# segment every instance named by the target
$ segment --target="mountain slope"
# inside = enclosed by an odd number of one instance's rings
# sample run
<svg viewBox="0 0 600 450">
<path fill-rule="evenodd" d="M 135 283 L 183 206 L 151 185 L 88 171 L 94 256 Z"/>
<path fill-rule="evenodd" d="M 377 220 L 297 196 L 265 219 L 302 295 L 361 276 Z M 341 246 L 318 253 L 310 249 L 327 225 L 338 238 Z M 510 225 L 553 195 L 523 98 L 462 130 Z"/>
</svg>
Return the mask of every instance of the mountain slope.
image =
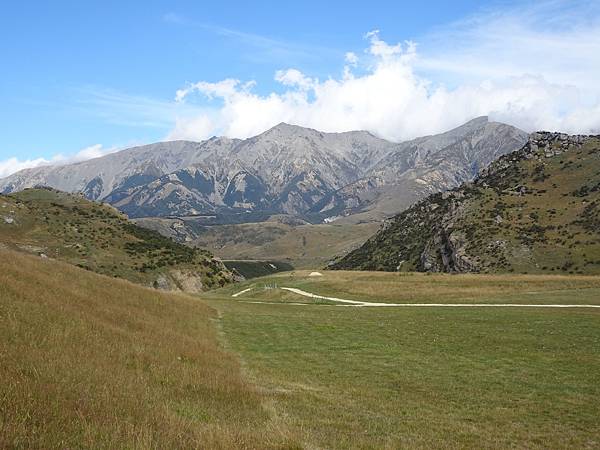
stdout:
<svg viewBox="0 0 600 450">
<path fill-rule="evenodd" d="M 372 238 L 361 247 L 333 264 L 334 269 L 446 271 L 451 272 L 547 272 L 600 273 L 600 137 L 572 136 L 555 133 L 535 133 L 521 150 L 501 157 L 482 173 L 475 182 L 451 191 L 430 196 L 392 219 Z"/>
<path fill-rule="evenodd" d="M 323 200 L 319 206 L 326 205 L 319 213 L 347 215 L 352 214 L 351 220 L 355 222 L 361 220 L 384 219 L 403 210 L 418 200 L 432 193 L 448 190 L 474 178 L 483 169 L 499 156 L 513 151 L 521 147 L 527 140 L 527 133 L 505 124 L 488 121 L 487 117 L 481 117 L 446 133 L 420 138 L 399 144 L 370 170 L 368 176 L 346 186 Z"/>
<path fill-rule="evenodd" d="M 280 420 L 275 428 L 262 406 L 263 398 L 242 378 L 237 360 L 223 350 L 212 322 L 217 312 L 198 299 L 179 294 L 163 293 L 85 271 L 64 263 L 0 249 L 0 380 L 0 448 L 285 448 L 284 427 Z"/>
<path fill-rule="evenodd" d="M 47 185 L 67 192 L 81 192 L 89 199 L 106 201 L 132 217 L 148 217 L 216 215 L 223 224 L 257 220 L 244 220 L 248 212 L 262 215 L 263 220 L 272 214 L 280 213 L 303 217 L 316 223 L 335 216 L 345 216 L 363 213 L 360 219 L 377 220 L 399 211 L 426 194 L 453 187 L 473 177 L 479 170 L 496 157 L 520 147 L 526 141 L 526 134 L 514 127 L 489 121 L 483 116 L 442 135 L 430 136 L 399 144 L 380 139 L 367 132 L 326 133 L 291 125 L 281 124 L 257 136 L 244 140 L 213 138 L 199 143 L 182 141 L 168 142 L 133 148 L 85 162 L 59 167 L 47 167 L 25 170 L 0 181 L 0 191 L 7 193 L 38 185 Z"/>
<path fill-rule="evenodd" d="M 137 226 L 112 207 L 91 202 L 81 197 L 49 189 L 29 189 L 24 191 L 6 196 L 0 196 L 0 246 L 65 261 L 83 268 L 106 275 L 123 278 L 138 283 L 163 289 L 196 292 L 223 285 L 231 281 L 231 273 L 208 252 L 198 249 L 193 249 L 177 243 L 154 232 Z"/>
</svg>

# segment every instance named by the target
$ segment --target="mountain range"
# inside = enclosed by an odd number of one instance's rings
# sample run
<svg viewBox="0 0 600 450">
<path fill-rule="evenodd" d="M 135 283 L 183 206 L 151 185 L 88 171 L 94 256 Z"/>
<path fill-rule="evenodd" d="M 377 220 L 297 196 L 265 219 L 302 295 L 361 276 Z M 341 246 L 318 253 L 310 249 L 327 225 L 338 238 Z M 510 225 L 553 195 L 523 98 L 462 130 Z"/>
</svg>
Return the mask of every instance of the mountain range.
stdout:
<svg viewBox="0 0 600 450">
<path fill-rule="evenodd" d="M 47 166 L 23 170 L 0 181 L 0 193 L 9 193 L 41 185 L 72 193 L 82 193 L 87 199 L 109 203 L 133 218 L 150 217 L 199 217 L 212 224 L 259 222 L 274 214 L 293 215 L 311 223 L 338 221 L 352 222 L 380 220 L 400 211 L 429 194 L 453 188 L 474 177 L 493 160 L 522 146 L 528 135 L 517 128 L 480 117 L 448 132 L 400 143 L 389 142 L 364 131 L 329 133 L 282 123 L 259 135 L 244 140 L 215 137 L 202 142 L 180 141 L 164 142 L 131 148 L 95 159 L 62 166 Z"/>
</svg>

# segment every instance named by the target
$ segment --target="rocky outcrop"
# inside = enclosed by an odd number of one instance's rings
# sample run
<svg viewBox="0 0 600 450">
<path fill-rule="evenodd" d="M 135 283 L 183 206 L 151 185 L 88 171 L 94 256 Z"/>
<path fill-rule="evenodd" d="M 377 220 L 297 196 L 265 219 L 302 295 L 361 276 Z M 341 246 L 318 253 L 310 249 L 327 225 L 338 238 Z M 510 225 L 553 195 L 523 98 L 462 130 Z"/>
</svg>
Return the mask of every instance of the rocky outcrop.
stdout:
<svg viewBox="0 0 600 450">
<path fill-rule="evenodd" d="M 190 294 L 196 294 L 204 292 L 211 287 L 205 285 L 206 274 L 191 269 L 185 270 L 171 270 L 165 273 L 159 274 L 156 279 L 150 286 L 160 290 L 171 291 L 178 291 Z M 220 261 L 212 260 L 219 265 L 219 270 L 223 273 L 228 273 L 228 282 L 236 282 L 243 281 L 243 277 L 241 278 L 235 272 L 229 271 Z"/>
<path fill-rule="evenodd" d="M 464 232 L 456 228 L 457 222 L 465 212 L 461 201 L 465 196 L 458 192 L 456 193 L 445 193 L 441 196 L 448 202 L 441 208 L 446 208 L 440 221 L 435 224 L 430 237 L 427 241 L 421 254 L 417 270 L 432 272 L 473 272 L 478 271 L 478 267 L 474 259 L 468 255 L 466 249 L 467 239 Z"/>
</svg>

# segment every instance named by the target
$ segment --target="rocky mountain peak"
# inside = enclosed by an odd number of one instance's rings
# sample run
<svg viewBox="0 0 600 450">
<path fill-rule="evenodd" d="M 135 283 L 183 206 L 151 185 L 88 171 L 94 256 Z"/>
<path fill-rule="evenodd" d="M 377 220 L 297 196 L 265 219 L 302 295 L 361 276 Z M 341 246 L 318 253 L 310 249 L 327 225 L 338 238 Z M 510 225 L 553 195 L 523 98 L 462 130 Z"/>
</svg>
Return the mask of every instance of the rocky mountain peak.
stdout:
<svg viewBox="0 0 600 450">
<path fill-rule="evenodd" d="M 262 137 L 283 136 L 288 137 L 288 136 L 311 135 L 317 135 L 321 132 L 310 128 L 302 127 L 297 125 L 289 124 L 285 122 L 282 122 L 262 133 L 256 137 Z"/>
</svg>

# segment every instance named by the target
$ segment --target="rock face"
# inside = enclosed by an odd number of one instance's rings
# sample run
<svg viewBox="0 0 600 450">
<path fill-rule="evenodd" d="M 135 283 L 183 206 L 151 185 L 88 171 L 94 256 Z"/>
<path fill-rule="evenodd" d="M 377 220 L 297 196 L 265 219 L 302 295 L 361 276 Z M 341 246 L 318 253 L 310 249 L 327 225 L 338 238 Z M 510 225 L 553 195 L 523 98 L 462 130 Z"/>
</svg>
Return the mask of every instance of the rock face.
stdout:
<svg viewBox="0 0 600 450">
<path fill-rule="evenodd" d="M 333 263 L 330 267 L 338 269 L 383 270 L 387 271 L 408 270 L 439 272 L 553 272 L 600 273 L 600 136 L 571 136 L 559 133 L 540 132 L 532 134 L 528 142 L 518 151 L 502 156 L 485 169 L 475 181 L 447 192 L 431 195 L 387 222 L 378 233 L 361 247 Z"/>
<path fill-rule="evenodd" d="M 132 217 L 151 217 L 217 215 L 226 223 L 240 222 L 251 216 L 253 221 L 275 213 L 289 214 L 317 223 L 337 217 L 355 216 L 359 220 L 381 219 L 401 210 L 427 194 L 451 188 L 471 179 L 494 159 L 521 146 L 526 140 L 526 133 L 508 125 L 492 122 L 483 116 L 446 133 L 397 144 L 380 139 L 367 132 L 327 133 L 291 125 L 281 124 L 257 136 L 245 140 L 214 138 L 201 142 L 174 141 L 133 148 L 92 160 L 64 166 L 27 169 L 0 181 L 0 192 L 8 193 L 39 185 L 50 186 L 63 191 L 83 193 L 88 199 L 108 202 Z"/>
</svg>

